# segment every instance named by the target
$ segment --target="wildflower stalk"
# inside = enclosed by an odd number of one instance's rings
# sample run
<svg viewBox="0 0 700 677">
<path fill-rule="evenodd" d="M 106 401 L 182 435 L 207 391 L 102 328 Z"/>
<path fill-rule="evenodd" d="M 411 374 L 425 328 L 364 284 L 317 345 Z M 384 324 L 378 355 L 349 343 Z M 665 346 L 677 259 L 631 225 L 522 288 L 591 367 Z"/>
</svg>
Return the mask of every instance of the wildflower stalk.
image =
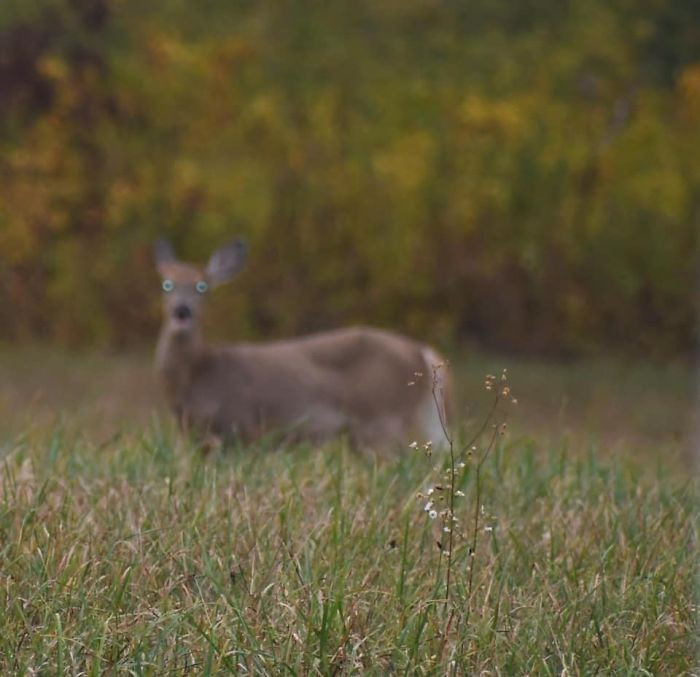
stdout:
<svg viewBox="0 0 700 677">
<path fill-rule="evenodd" d="M 457 454 L 455 450 L 455 440 L 449 429 L 445 409 L 445 398 L 439 371 L 444 365 L 433 365 L 432 394 L 441 428 L 448 445 L 449 457 L 449 481 L 447 485 L 447 508 L 442 513 L 442 533 L 447 535 L 446 546 L 439 544 L 445 555 L 445 587 L 443 604 L 446 616 L 445 624 L 442 633 L 440 655 L 443 655 L 454 618 L 456 609 L 450 608 L 455 524 L 455 502 L 458 470 L 457 465 L 457 457 L 469 452 L 482 436 L 493 419 L 503 398 L 511 394 L 508 386 L 495 388 L 496 392 L 489 410 L 478 429 Z M 487 459 L 499 433 L 503 434 L 505 430 L 505 422 L 499 426 L 493 423 L 493 433 L 483 453 L 477 460 L 475 471 L 475 497 L 471 540 L 469 550 L 468 602 L 465 619 L 468 623 L 472 602 L 476 553 L 479 531 L 479 516 L 482 489 L 481 482 L 481 469 Z M 486 390 L 492 390 L 495 383 L 495 376 L 486 376 Z M 436 572 L 436 582 L 440 579 L 442 559 L 441 555 Z M 506 369 L 500 380 L 507 381 Z M 513 404 L 518 401 L 512 398 Z M 463 462 L 460 467 L 465 467 Z"/>
<path fill-rule="evenodd" d="M 452 518 L 454 514 L 456 475 L 455 448 L 454 439 L 448 428 L 444 406 L 444 394 L 440 381 L 438 372 L 442 365 L 434 365 L 433 370 L 433 380 L 432 393 L 442 430 L 448 445 L 450 463 L 449 468 L 449 511 L 443 520 L 443 529 L 449 522 L 445 597 L 445 606 L 449 603 L 451 580 L 453 540 L 454 531 Z M 474 553 L 477 539 L 478 519 L 478 509 L 481 494 L 480 471 L 495 441 L 496 433 L 495 431 L 486 451 L 477 464 L 475 481 L 476 501 L 474 515 L 474 533 L 472 537 L 472 546 L 470 554 Z M 479 428 L 468 442 L 463 447 L 461 454 L 469 450 L 483 434 L 495 414 L 501 399 L 501 393 L 497 391 L 489 411 Z M 469 593 L 471 598 L 471 586 L 473 566 L 470 566 L 470 582 Z"/>
</svg>

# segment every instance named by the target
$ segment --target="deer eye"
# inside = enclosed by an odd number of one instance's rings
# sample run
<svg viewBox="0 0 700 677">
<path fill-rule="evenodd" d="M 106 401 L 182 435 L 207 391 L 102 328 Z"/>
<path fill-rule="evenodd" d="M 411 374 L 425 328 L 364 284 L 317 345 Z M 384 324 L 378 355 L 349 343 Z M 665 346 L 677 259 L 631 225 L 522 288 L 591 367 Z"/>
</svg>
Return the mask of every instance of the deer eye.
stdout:
<svg viewBox="0 0 700 677">
<path fill-rule="evenodd" d="M 201 294 L 205 293 L 208 289 L 208 286 L 206 282 L 202 280 L 198 281 L 197 280 L 195 287 L 197 292 Z"/>
<path fill-rule="evenodd" d="M 162 288 L 164 292 L 171 292 L 174 288 L 174 284 L 171 280 L 167 279 L 164 279 L 162 283 Z"/>
</svg>

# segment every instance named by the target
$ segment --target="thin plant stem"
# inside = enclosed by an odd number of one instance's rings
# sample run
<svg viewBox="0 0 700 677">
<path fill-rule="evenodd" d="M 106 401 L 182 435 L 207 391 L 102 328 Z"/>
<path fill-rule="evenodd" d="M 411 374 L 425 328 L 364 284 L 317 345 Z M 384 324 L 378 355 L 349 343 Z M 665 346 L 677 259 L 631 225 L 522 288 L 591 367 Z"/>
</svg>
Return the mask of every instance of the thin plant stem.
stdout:
<svg viewBox="0 0 700 677">
<path fill-rule="evenodd" d="M 467 622 L 470 614 L 473 587 L 473 583 L 479 528 L 479 518 L 481 498 L 481 470 L 482 466 L 494 445 L 498 432 L 498 428 L 495 428 L 488 445 L 483 455 L 479 460 L 476 466 L 475 485 L 475 498 L 472 539 L 469 552 L 470 563 L 469 567 L 468 592 L 469 602 L 467 606 Z"/>
<path fill-rule="evenodd" d="M 446 526 L 449 530 L 448 535 L 445 598 L 445 609 L 449 602 L 451 579 L 453 539 L 452 518 L 454 514 L 454 492 L 455 470 L 454 439 L 449 431 L 446 418 L 444 389 L 439 384 L 439 371 L 443 365 L 433 365 L 433 376 L 431 392 L 443 433 L 448 443 L 450 463 L 449 506 L 448 512 L 442 520 L 443 534 Z"/>
</svg>

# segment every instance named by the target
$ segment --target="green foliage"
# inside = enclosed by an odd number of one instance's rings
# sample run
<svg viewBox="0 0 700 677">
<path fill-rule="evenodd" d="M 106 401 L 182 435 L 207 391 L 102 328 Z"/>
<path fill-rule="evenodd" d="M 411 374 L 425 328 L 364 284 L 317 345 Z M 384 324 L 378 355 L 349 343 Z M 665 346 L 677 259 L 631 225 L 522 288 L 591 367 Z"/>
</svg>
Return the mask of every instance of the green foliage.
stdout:
<svg viewBox="0 0 700 677">
<path fill-rule="evenodd" d="M 581 352 L 608 345 L 663 355 L 691 349 L 695 330 L 693 294 L 698 254 L 700 176 L 694 150 L 700 146 L 700 46 L 692 3 L 552 1 L 443 3 L 436 0 L 314 3 L 166 2 L 47 0 L 5 3 L 0 11 L 0 286 L 7 301 L 0 310 L 1 336 L 11 339 L 46 338 L 68 343 L 133 344 L 152 336 L 158 316 L 149 244 L 157 234 L 169 235 L 186 258 L 204 258 L 213 247 L 239 233 L 252 241 L 252 263 L 217 322 L 220 333 L 252 336 L 299 332 L 353 321 L 388 325 L 443 342 L 473 337 L 500 348 Z"/>
</svg>

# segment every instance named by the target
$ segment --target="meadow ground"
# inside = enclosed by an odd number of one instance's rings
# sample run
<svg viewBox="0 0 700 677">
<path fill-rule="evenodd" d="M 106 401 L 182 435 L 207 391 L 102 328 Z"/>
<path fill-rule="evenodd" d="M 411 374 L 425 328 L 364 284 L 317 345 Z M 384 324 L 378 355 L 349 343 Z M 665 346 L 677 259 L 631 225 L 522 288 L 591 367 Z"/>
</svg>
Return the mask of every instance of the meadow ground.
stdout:
<svg viewBox="0 0 700 677">
<path fill-rule="evenodd" d="M 490 427 L 470 454 L 457 452 L 453 535 L 424 508 L 445 506 L 445 455 L 408 449 L 398 458 L 380 460 L 352 454 L 341 441 L 321 448 L 272 449 L 269 442 L 204 461 L 176 436 L 169 418 L 159 406 L 146 356 L 69 355 L 40 349 L 0 350 L 0 674 L 449 674 L 609 674 L 690 675 L 697 671 L 696 632 L 697 485 L 689 460 L 694 426 L 693 375 L 682 364 L 665 368 L 605 362 L 549 364 L 480 355 L 464 356 L 455 366 L 464 432 L 477 429 L 490 403 L 482 377 L 506 367 L 518 405 L 510 410 L 508 434 L 499 437 L 483 463 Z M 446 601 L 447 545 L 451 537 L 450 590 Z"/>
</svg>

